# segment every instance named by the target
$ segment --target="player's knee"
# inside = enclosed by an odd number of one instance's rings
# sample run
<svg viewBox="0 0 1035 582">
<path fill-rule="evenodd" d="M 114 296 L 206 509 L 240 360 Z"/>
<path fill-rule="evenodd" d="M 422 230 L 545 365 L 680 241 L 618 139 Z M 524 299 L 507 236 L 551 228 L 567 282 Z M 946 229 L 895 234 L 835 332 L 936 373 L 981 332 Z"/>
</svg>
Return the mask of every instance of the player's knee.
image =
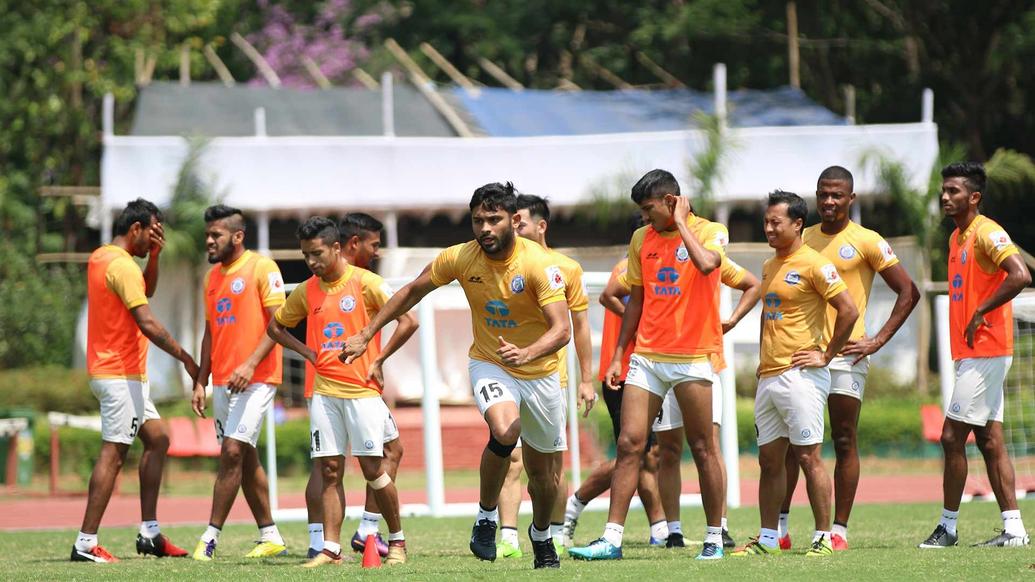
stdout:
<svg viewBox="0 0 1035 582">
<path fill-rule="evenodd" d="M 400 440 L 396 439 L 390 448 L 386 449 L 386 460 L 398 467 L 404 452 L 404 450 Z"/>
<path fill-rule="evenodd" d="M 809 447 L 811 448 L 795 451 L 795 458 L 804 471 L 808 471 L 816 467 L 822 463 L 819 453 L 818 447 Z"/>
<path fill-rule="evenodd" d="M 320 474 L 324 484 L 332 483 L 336 483 L 340 480 L 342 467 L 340 461 L 337 459 L 331 458 L 321 460 Z"/>
<path fill-rule="evenodd" d="M 988 456 L 997 454 L 1002 447 L 1002 441 L 997 438 L 993 435 L 987 434 L 982 435 L 976 435 L 976 445 L 983 455 Z"/>
<path fill-rule="evenodd" d="M 848 430 L 835 431 L 832 438 L 836 456 L 844 456 L 853 454 L 856 448 L 856 434 L 853 428 Z"/>
<path fill-rule="evenodd" d="M 659 443 L 658 462 L 662 464 L 671 464 L 680 462 L 682 454 L 682 445 L 681 441 L 673 439 L 667 439 Z"/>
<path fill-rule="evenodd" d="M 698 460 L 708 458 L 713 452 L 710 440 L 706 437 L 700 437 L 689 441 L 689 448 L 694 458 Z"/>
<path fill-rule="evenodd" d="M 383 489 L 393 482 L 387 472 L 382 472 L 381 474 L 373 479 L 367 479 L 367 483 L 373 490 L 377 491 Z"/>
<path fill-rule="evenodd" d="M 509 459 L 513 451 L 516 447 L 516 437 L 508 444 L 506 444 L 497 439 L 495 435 L 490 433 L 489 441 L 486 446 L 487 450 L 503 459 Z"/>
<path fill-rule="evenodd" d="M 222 450 L 221 454 L 224 462 L 230 465 L 240 465 L 243 461 L 243 447 L 241 442 L 234 439 L 226 438 L 223 442 Z"/>
<path fill-rule="evenodd" d="M 152 452 L 164 455 L 168 450 L 170 443 L 169 436 L 163 432 L 149 438 L 145 445 L 146 449 Z"/>
<path fill-rule="evenodd" d="M 960 438 L 956 431 L 946 422 L 940 437 L 940 442 L 943 448 L 947 450 L 954 450 L 959 448 L 962 443 Z"/>
</svg>

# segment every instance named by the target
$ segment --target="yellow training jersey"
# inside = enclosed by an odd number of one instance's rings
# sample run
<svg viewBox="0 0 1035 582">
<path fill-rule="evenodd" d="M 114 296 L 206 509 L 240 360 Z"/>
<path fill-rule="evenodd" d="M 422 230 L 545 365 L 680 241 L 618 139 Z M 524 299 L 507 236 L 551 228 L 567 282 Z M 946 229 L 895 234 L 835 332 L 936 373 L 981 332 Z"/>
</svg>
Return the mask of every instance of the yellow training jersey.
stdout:
<svg viewBox="0 0 1035 582">
<path fill-rule="evenodd" d="M 583 269 L 578 262 L 563 254 L 551 249 L 546 249 L 551 261 L 561 269 L 565 283 L 564 295 L 569 308 L 572 313 L 587 311 L 589 303 L 583 280 Z M 566 387 L 568 383 L 567 356 L 567 346 L 557 352 L 560 383 L 562 387 Z"/>
<path fill-rule="evenodd" d="M 777 375 L 790 368 L 791 357 L 796 351 L 814 349 L 825 350 L 828 340 L 824 335 L 827 301 L 847 289 L 834 265 L 809 246 L 802 244 L 800 248 L 787 257 L 772 257 L 763 264 L 762 283 L 763 306 L 759 372 L 762 377 Z"/>
<path fill-rule="evenodd" d="M 473 359 L 489 362 L 506 370 L 515 377 L 525 379 L 543 378 L 557 371 L 557 354 L 549 354 L 519 367 L 507 366 L 498 355 L 499 337 L 519 347 L 527 347 L 539 339 L 548 329 L 542 308 L 549 304 L 565 300 L 565 276 L 557 262 L 537 243 L 516 237 L 514 249 L 510 256 L 501 260 L 489 259 L 476 240 L 446 248 L 431 264 L 431 280 L 438 287 L 455 280 L 459 282 L 465 293 L 472 312 L 472 329 L 474 341 L 468 355 Z"/>
<path fill-rule="evenodd" d="M 859 313 L 859 317 L 854 326 L 850 339 L 854 340 L 865 336 L 865 312 L 875 273 L 880 272 L 900 262 L 891 247 L 880 235 L 853 222 L 849 222 L 847 227 L 837 234 L 831 235 L 824 234 L 818 224 L 805 229 L 802 236 L 805 244 L 817 251 L 826 259 L 833 263 L 842 279 L 846 285 Z M 824 336 L 828 341 L 832 334 L 837 311 L 828 306 Z"/>
</svg>

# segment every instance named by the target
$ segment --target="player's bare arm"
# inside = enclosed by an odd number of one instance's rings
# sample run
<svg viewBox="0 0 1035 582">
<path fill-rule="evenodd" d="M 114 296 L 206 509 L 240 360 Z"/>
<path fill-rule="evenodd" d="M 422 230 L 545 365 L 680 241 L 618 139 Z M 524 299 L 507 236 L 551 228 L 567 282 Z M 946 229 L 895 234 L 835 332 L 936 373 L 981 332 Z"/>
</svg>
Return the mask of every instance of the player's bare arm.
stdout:
<svg viewBox="0 0 1035 582">
<path fill-rule="evenodd" d="M 745 271 L 744 277 L 739 284 L 733 287 L 743 292 L 740 299 L 728 319 L 722 322 L 723 335 L 734 327 L 752 310 L 759 300 L 761 291 L 761 283 L 752 273 Z"/>
<path fill-rule="evenodd" d="M 228 381 L 227 386 L 231 393 L 237 393 L 245 390 L 250 383 L 255 370 L 274 348 L 276 344 L 268 335 L 264 334 L 260 339 L 256 348 L 246 361 L 242 362 L 231 374 Z M 264 308 L 268 317 L 272 322 L 274 314 L 279 306 L 268 306 Z"/>
<path fill-rule="evenodd" d="M 721 254 L 715 251 L 706 249 L 690 230 L 686 223 L 690 212 L 690 202 L 688 198 L 683 196 L 673 197 L 675 201 L 673 212 L 673 217 L 682 241 L 687 250 L 691 260 L 695 266 L 701 273 L 708 275 L 721 265 Z"/>
<path fill-rule="evenodd" d="M 198 417 L 205 418 L 206 398 L 206 388 L 211 372 L 211 357 L 212 337 L 210 324 L 206 321 L 199 364 L 199 372 L 197 377 L 194 382 L 191 402 L 193 410 Z"/>
<path fill-rule="evenodd" d="M 383 371 L 383 367 L 384 361 L 404 345 L 418 328 L 419 324 L 415 316 L 411 313 L 405 313 L 396 319 L 397 325 L 396 329 L 383 348 L 381 354 L 371 363 L 368 375 L 368 379 L 372 379 L 380 386 L 384 386 Z"/>
<path fill-rule="evenodd" d="M 512 366 L 521 366 L 559 350 L 570 341 L 571 330 L 569 322 L 569 313 L 567 303 L 560 301 L 556 301 L 541 308 L 548 326 L 545 333 L 533 343 L 525 347 L 520 347 L 506 341 L 500 336 L 498 352 L 505 364 Z"/>
<path fill-rule="evenodd" d="M 792 367 L 826 367 L 841 350 L 848 341 L 855 323 L 858 318 L 858 310 L 848 291 L 844 290 L 828 300 L 829 305 L 834 308 L 837 313 L 831 339 L 825 352 L 814 350 L 801 350 L 793 354 L 791 362 Z"/>
<path fill-rule="evenodd" d="M 920 298 L 919 290 L 904 267 L 899 263 L 879 272 L 888 286 L 896 295 L 896 302 L 888 319 L 876 335 L 871 338 L 866 336 L 848 342 L 843 353 L 847 355 L 855 355 L 853 366 L 867 356 L 877 351 L 887 343 L 904 323 L 917 304 Z"/>
<path fill-rule="evenodd" d="M 276 318 L 272 318 L 267 327 L 267 334 L 272 340 L 286 348 L 296 352 L 309 362 L 315 365 L 317 360 L 317 354 L 304 343 L 293 336 L 284 325 L 277 321 Z"/>
<path fill-rule="evenodd" d="M 629 289 L 621 284 L 616 277 L 608 281 L 599 297 L 599 302 L 604 308 L 620 317 L 623 316 L 626 306 L 623 299 L 629 295 Z"/>
<path fill-rule="evenodd" d="M 150 229 L 150 244 L 147 263 L 143 273 L 145 284 L 145 295 L 149 298 L 153 296 L 157 289 L 157 285 L 159 276 L 159 256 L 165 245 L 164 232 L 164 228 L 160 222 L 156 222 Z"/>
<path fill-rule="evenodd" d="M 625 307 L 617 345 L 606 375 L 606 380 L 608 387 L 615 390 L 619 389 L 619 385 L 624 355 L 625 351 L 634 338 L 637 330 L 642 313 L 644 293 L 642 286 L 634 285 L 630 289 L 629 300 Z"/>
<path fill-rule="evenodd" d="M 183 363 L 184 368 L 193 382 L 199 377 L 199 367 L 191 355 L 185 350 L 180 345 L 154 316 L 149 306 L 145 304 L 133 308 L 131 312 L 141 332 L 153 343 L 161 349 Z"/>
<path fill-rule="evenodd" d="M 366 351 L 369 341 L 390 321 L 398 318 L 409 311 L 422 299 L 437 287 L 431 280 L 430 263 L 416 279 L 404 286 L 382 307 L 371 321 L 357 334 L 348 338 L 339 358 L 343 363 L 349 364 Z"/>
<path fill-rule="evenodd" d="M 580 377 L 578 388 L 577 406 L 581 408 L 585 403 L 583 417 L 587 417 L 597 398 L 592 380 L 593 376 L 592 369 L 592 348 L 588 310 L 571 313 L 572 329 L 577 357 L 579 361 Z"/>
<path fill-rule="evenodd" d="M 1031 284 L 1031 276 L 1026 266 L 1023 262 L 1019 254 L 1014 254 L 1003 260 L 999 268 L 1007 273 L 1007 277 L 987 300 L 977 307 L 965 330 L 965 339 L 968 347 L 973 348 L 974 336 L 980 327 L 989 325 L 984 315 L 1011 300 L 1026 287 Z"/>
</svg>

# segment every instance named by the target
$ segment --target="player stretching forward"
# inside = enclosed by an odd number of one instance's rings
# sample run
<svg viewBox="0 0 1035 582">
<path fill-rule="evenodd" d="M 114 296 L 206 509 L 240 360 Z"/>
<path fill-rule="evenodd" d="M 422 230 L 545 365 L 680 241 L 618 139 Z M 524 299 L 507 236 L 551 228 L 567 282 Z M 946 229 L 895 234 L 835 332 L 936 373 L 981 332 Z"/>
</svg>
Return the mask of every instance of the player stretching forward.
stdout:
<svg viewBox="0 0 1035 582">
<path fill-rule="evenodd" d="M 610 388 L 607 383 L 607 372 L 618 341 L 622 319 L 630 289 L 625 277 L 628 260 L 624 257 L 614 267 L 599 300 L 605 309 L 600 354 L 599 380 L 611 423 L 616 444 L 621 432 L 621 406 L 625 380 L 633 351 L 631 346 L 625 349 L 617 389 Z M 652 546 L 666 544 L 671 537 L 666 521 L 659 491 L 658 476 L 658 448 L 651 432 L 646 443 L 638 478 L 637 489 L 651 528 L 649 542 Z M 610 488 L 615 468 L 615 460 L 610 460 L 599 464 L 567 500 L 562 534 L 568 544 L 572 541 L 582 512 L 590 502 Z"/>
<path fill-rule="evenodd" d="M 709 357 L 721 351 L 722 331 L 719 313 L 719 270 L 728 240 L 726 227 L 694 215 L 688 199 L 680 195 L 679 185 L 672 174 L 663 170 L 651 170 L 632 187 L 632 197 L 649 225 L 636 230 L 629 245 L 627 278 L 632 291 L 624 314 L 619 341 L 608 372 L 608 386 L 617 387 L 625 348 L 635 335 L 636 345 L 625 384 L 622 406 L 622 425 L 615 471 L 612 481 L 609 515 L 603 536 L 586 547 L 570 549 L 571 556 L 581 559 L 620 559 L 623 531 L 630 501 L 637 484 L 641 458 L 651 425 L 667 393 L 674 390 L 686 423 L 685 433 L 699 471 L 707 528 L 705 544 L 697 559 L 721 559 L 723 555 L 721 532 L 721 472 L 713 450 L 711 420 L 713 372 Z"/>
<path fill-rule="evenodd" d="M 988 477 L 1001 511 L 1004 531 L 977 546 L 1028 546 L 1029 541 L 1016 500 L 1014 469 L 1005 448 L 1002 424 L 1004 399 L 1003 384 L 1012 360 L 1014 338 L 1011 300 L 1024 288 L 1031 284 L 1031 277 L 1009 235 L 994 221 L 980 214 L 979 210 L 986 184 L 985 168 L 978 163 L 953 163 L 942 169 L 941 203 L 944 214 L 952 218 L 957 227 L 950 237 L 948 276 L 950 284 L 950 341 L 956 374 L 954 388 L 941 437 L 945 457 L 943 481 L 944 506 L 940 523 L 919 548 L 942 548 L 958 545 L 957 522 L 960 503 L 967 476 L 966 440 L 972 430 L 984 459 Z"/>
<path fill-rule="evenodd" d="M 578 402 L 586 402 L 584 416 L 588 415 L 597 397 L 591 382 L 592 348 L 588 315 L 588 303 L 583 282 L 583 270 L 578 262 L 548 247 L 546 243 L 546 234 L 549 224 L 550 212 L 546 199 L 535 195 L 521 194 L 517 198 L 517 212 L 520 218 L 516 231 L 516 235 L 537 243 L 545 249 L 552 262 L 560 268 L 565 282 L 565 298 L 571 313 L 572 333 L 580 367 L 580 380 L 578 390 Z M 521 445 L 520 440 L 511 455 L 507 476 L 500 494 L 499 507 L 501 540 L 497 547 L 497 554 L 506 557 L 522 557 L 517 532 L 518 516 L 521 498 L 520 487 L 520 477 L 522 462 Z M 557 463 L 555 470 L 558 474 L 558 496 L 553 508 L 550 525 L 552 538 L 558 553 L 563 553 L 566 547 L 563 534 L 564 504 L 567 497 L 567 485 L 562 461 Z M 557 352 L 560 384 L 562 391 L 568 387 L 568 374 L 565 347 Z"/>
<path fill-rule="evenodd" d="M 207 257 L 213 266 L 204 278 L 206 321 L 200 364 L 201 370 L 193 389 L 192 406 L 197 415 L 204 418 L 207 383 L 212 374 L 214 419 L 221 448 L 219 468 L 214 487 L 210 520 L 193 553 L 194 560 L 211 561 L 223 526 L 240 488 L 243 492 L 259 528 L 260 540 L 245 558 L 265 558 L 285 553 L 286 545 L 273 520 L 270 510 L 267 476 L 259 460 L 256 446 L 263 420 L 272 404 L 282 377 L 282 350 L 264 333 L 268 323 L 285 298 L 283 279 L 275 262 L 244 248 L 245 222 L 241 210 L 216 204 L 205 211 Z"/>
<path fill-rule="evenodd" d="M 652 426 L 659 443 L 659 488 L 668 524 L 668 536 L 666 547 L 685 547 L 680 520 L 681 466 L 684 438 L 682 429 L 684 424 L 674 393 L 670 392 L 665 398 L 659 415 Z M 719 464 L 722 476 L 721 485 L 722 505 L 721 532 L 723 549 L 733 549 L 736 544 L 729 534 L 727 518 L 727 476 L 725 462 L 720 451 L 720 434 L 723 406 L 723 395 L 719 374 L 726 366 L 722 352 L 712 355 L 714 374 L 712 382 L 712 422 L 713 426 L 712 451 Z M 753 309 L 760 296 L 760 282 L 752 274 L 728 257 L 724 257 L 720 269 L 720 280 L 722 284 L 742 291 L 740 299 L 729 319 L 722 322 L 722 329 L 724 334 L 737 325 L 744 316 Z"/>
<path fill-rule="evenodd" d="M 560 269 L 539 245 L 515 235 L 518 218 L 513 185 L 494 183 L 476 189 L 470 203 L 472 226 L 476 240 L 447 248 L 412 282 L 403 287 L 368 325 L 349 338 L 344 352 L 350 360 L 362 356 L 370 339 L 395 315 L 406 312 L 437 287 L 458 280 L 472 309 L 473 344 L 470 350 L 469 372 L 476 402 L 489 428 L 490 438 L 480 460 L 480 510 L 471 534 L 470 549 L 478 558 L 491 561 L 496 559 L 497 504 L 513 449 L 520 436 L 525 445 L 523 456 L 533 507 L 533 522 L 529 529 L 534 555 L 534 568 L 560 567 L 550 533 L 550 515 L 557 489 L 556 465 L 566 447 L 564 394 L 559 385 L 556 352 L 567 343 L 570 334 L 569 317 L 564 294 L 565 283 Z"/>
<path fill-rule="evenodd" d="M 71 553 L 71 561 L 118 562 L 116 558 L 98 544 L 98 528 L 130 445 L 138 435 L 144 447 L 139 464 L 141 511 L 142 522 L 136 543 L 137 553 L 159 556 L 185 557 L 188 552 L 175 546 L 161 533 L 156 517 L 157 502 L 169 438 L 150 397 L 147 376 L 148 340 L 182 362 L 193 383 L 199 369 L 194 360 L 155 318 L 147 302 L 156 290 L 159 272 L 158 261 L 164 242 L 160 210 L 150 201 L 138 199 L 129 203 L 114 222 L 114 240 L 91 253 L 87 272 L 88 312 L 87 365 L 91 389 L 100 403 L 102 447 L 92 473 L 84 518 Z M 149 258 L 143 274 L 133 260 L 133 256 Z"/>
<path fill-rule="evenodd" d="M 819 175 L 816 197 L 821 223 L 805 229 L 802 236 L 804 243 L 832 262 L 848 288 L 859 315 L 845 349 L 829 363 L 831 383 L 828 405 L 836 460 L 834 474 L 834 515 L 831 536 L 832 548 L 836 551 L 848 549 L 847 526 L 859 480 L 860 467 L 857 446 L 857 431 L 870 355 L 886 344 L 906 320 L 920 299 L 919 291 L 887 242 L 877 233 L 850 221 L 850 209 L 856 198 L 852 173 L 843 167 L 831 166 Z M 875 336 L 866 337 L 865 314 L 875 272 L 879 274 L 898 298 L 888 319 Z M 787 486 L 779 521 L 780 547 L 785 550 L 791 547 L 788 525 L 790 506 L 798 480 L 799 466 L 793 453 L 789 450 L 786 458 Z M 827 308 L 826 337 L 831 337 L 837 311 Z"/>
<path fill-rule="evenodd" d="M 776 254 L 764 263 L 762 279 L 763 306 L 761 328 L 759 379 L 755 400 L 755 424 L 758 437 L 760 474 L 759 485 L 760 535 L 732 555 L 767 555 L 780 553 L 777 530 L 780 504 L 784 497 L 786 484 L 785 465 L 788 443 L 805 472 L 808 493 L 815 519 L 815 535 L 806 556 L 824 556 L 832 554 L 830 539 L 830 479 L 820 456 L 824 430 L 824 411 L 830 387 L 830 373 L 827 366 L 844 346 L 859 315 L 848 290 L 833 264 L 803 242 L 801 236 L 807 212 L 805 200 L 793 193 L 775 191 L 769 195 L 764 227 L 768 242 Z M 827 340 L 824 331 L 828 303 L 837 313 L 832 333 Z"/>
<path fill-rule="evenodd" d="M 383 386 L 382 363 L 411 336 L 417 325 L 412 319 L 398 315 L 398 328 L 382 351 L 376 349 L 348 364 L 339 360 L 345 338 L 363 328 L 388 301 L 391 291 L 380 276 L 348 264 L 341 252 L 340 233 L 333 221 L 323 217 L 311 217 L 300 226 L 297 233 L 303 256 L 314 276 L 295 288 L 270 322 L 267 332 L 276 342 L 297 352 L 314 365 L 314 393 L 310 406 L 312 457 L 321 464 L 325 539 L 322 550 L 303 566 L 310 567 L 342 563 L 340 537 L 344 506 L 338 492 L 345 468 L 345 455 L 350 451 L 357 459 L 364 477 L 374 492 L 389 528 L 389 549 L 385 564 L 397 564 L 406 562 L 405 538 L 401 526 L 397 488 L 387 472 L 383 449 L 389 412 L 380 394 Z M 307 324 L 307 342 L 303 344 L 285 329 L 295 326 L 305 318 Z"/>
<path fill-rule="evenodd" d="M 372 263 L 379 258 L 380 240 L 383 224 L 365 213 L 348 213 L 339 224 L 342 240 L 342 253 L 348 263 L 362 269 L 371 270 Z M 308 517 L 308 528 L 310 539 L 308 557 L 312 558 L 322 550 L 324 545 L 322 494 L 322 480 L 319 463 L 314 462 L 305 492 Z M 364 512 L 357 530 L 351 540 L 351 546 L 354 552 L 363 552 L 368 535 L 374 535 L 379 554 L 383 557 L 387 555 L 389 549 L 378 530 L 382 516 L 377 505 L 376 495 L 368 484 L 366 491 Z M 395 480 L 403 451 L 394 417 L 389 413 L 385 430 L 384 455 L 386 472 Z M 309 401 L 312 396 L 312 376 L 311 365 L 307 364 L 306 397 Z M 415 318 L 408 313 L 404 317 L 416 324 Z M 344 498 L 344 489 L 339 485 L 339 498 Z"/>
</svg>

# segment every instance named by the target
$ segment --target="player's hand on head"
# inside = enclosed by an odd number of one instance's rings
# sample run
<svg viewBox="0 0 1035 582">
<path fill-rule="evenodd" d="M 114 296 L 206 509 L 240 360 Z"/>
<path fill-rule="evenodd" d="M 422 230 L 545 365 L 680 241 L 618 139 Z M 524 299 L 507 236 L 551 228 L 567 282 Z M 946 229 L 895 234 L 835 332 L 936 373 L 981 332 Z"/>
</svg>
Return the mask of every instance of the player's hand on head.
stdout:
<svg viewBox="0 0 1035 582">
<path fill-rule="evenodd" d="M 151 256 L 157 256 L 164 248 L 165 243 L 164 234 L 164 228 L 161 223 L 157 223 L 150 229 L 150 245 L 149 252 Z"/>
<path fill-rule="evenodd" d="M 825 367 L 828 363 L 823 352 L 816 350 L 800 350 L 793 354 L 791 360 L 791 366 L 797 368 L 818 368 Z"/>
<path fill-rule="evenodd" d="M 984 316 L 984 315 L 977 311 L 975 311 L 965 330 L 965 340 L 968 347 L 973 349 L 974 345 L 974 338 L 979 328 L 983 326 L 988 327 L 991 325 Z"/>
<path fill-rule="evenodd" d="M 193 391 L 191 401 L 193 411 L 198 417 L 205 418 L 206 398 L 206 387 L 196 382 Z"/>
<path fill-rule="evenodd" d="M 675 202 L 673 210 L 673 217 L 677 224 L 685 223 L 690 214 L 690 203 L 688 198 L 684 196 L 675 196 Z"/>
</svg>

